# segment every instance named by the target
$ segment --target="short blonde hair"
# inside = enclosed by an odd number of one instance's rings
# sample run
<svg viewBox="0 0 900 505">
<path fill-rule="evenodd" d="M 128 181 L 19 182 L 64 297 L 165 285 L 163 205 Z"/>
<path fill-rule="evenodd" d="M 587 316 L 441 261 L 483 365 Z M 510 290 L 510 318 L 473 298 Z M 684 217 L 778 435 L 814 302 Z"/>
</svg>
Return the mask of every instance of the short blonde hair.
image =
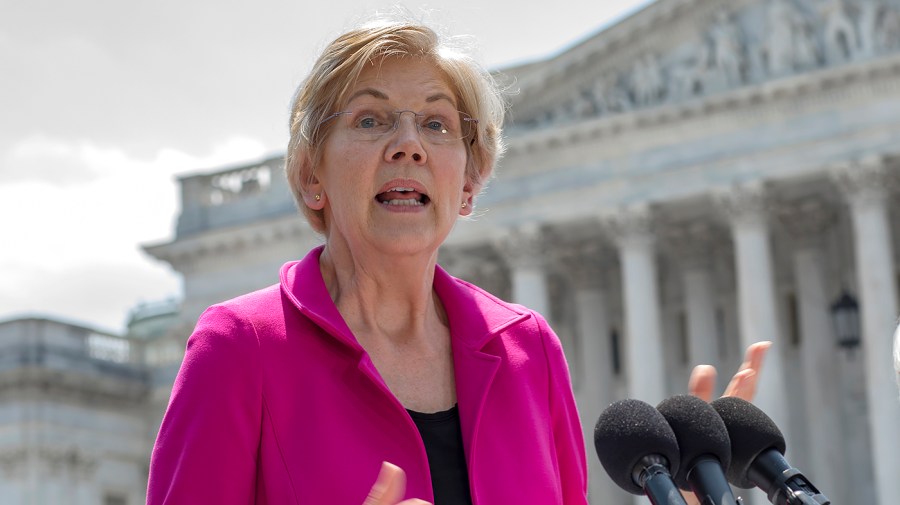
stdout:
<svg viewBox="0 0 900 505">
<path fill-rule="evenodd" d="M 328 45 L 315 63 L 310 73 L 297 89 L 292 103 L 290 119 L 290 138 L 285 160 L 286 176 L 297 204 L 315 230 L 325 232 L 324 214 L 305 205 L 302 195 L 303 188 L 314 174 L 321 159 L 321 149 L 328 134 L 328 124 L 320 125 L 323 120 L 341 107 L 364 69 L 387 58 L 402 57 L 417 57 L 435 65 L 444 75 L 448 84 L 455 93 L 459 110 L 478 120 L 475 136 L 465 143 L 468 154 L 466 181 L 483 189 L 504 149 L 501 136 L 505 105 L 502 93 L 490 73 L 462 50 L 452 47 L 430 28 L 414 21 L 382 19 L 368 23 L 344 33 Z"/>
</svg>

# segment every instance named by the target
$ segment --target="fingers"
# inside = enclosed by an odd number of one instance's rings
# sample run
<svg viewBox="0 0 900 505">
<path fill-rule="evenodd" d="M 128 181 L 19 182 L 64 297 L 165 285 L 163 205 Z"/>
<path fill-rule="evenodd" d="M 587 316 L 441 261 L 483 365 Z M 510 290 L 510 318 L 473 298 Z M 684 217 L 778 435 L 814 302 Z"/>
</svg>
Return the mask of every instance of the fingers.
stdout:
<svg viewBox="0 0 900 505">
<path fill-rule="evenodd" d="M 708 365 L 697 365 L 692 372 L 689 381 L 688 390 L 690 394 L 698 397 L 708 402 L 712 400 L 717 374 L 715 367 Z"/>
<path fill-rule="evenodd" d="M 412 499 L 399 502 L 404 496 L 406 483 L 405 472 L 399 467 L 390 463 L 385 461 L 383 462 L 378 476 L 363 505 L 430 505 L 426 502 L 418 499 Z"/>
<path fill-rule="evenodd" d="M 749 346 L 746 352 L 744 361 L 724 392 L 724 396 L 734 396 L 751 402 L 755 396 L 758 379 L 766 353 L 773 343 L 766 341 L 755 343 Z"/>
</svg>

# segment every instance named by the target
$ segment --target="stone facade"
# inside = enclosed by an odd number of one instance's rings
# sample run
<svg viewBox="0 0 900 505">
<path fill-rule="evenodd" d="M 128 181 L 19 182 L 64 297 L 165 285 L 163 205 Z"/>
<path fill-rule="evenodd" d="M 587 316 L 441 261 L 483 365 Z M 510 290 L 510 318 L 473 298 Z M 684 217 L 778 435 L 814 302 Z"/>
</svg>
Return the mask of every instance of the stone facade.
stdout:
<svg viewBox="0 0 900 505">
<path fill-rule="evenodd" d="M 125 338 L 69 323 L 41 318 L 21 318 L 0 323 L 0 503 L 22 505 L 66 504 L 79 505 L 121 505 L 142 503 L 145 493 L 150 449 L 155 435 L 152 428 L 160 406 L 150 403 L 150 388 L 140 344 Z"/>
<path fill-rule="evenodd" d="M 599 413 L 610 401 L 631 396 L 653 403 L 684 390 L 693 364 L 711 363 L 730 375 L 748 343 L 765 339 L 775 342 L 764 368 L 757 402 L 787 434 L 788 458 L 837 503 L 887 504 L 900 493 L 900 413 L 890 349 L 897 312 L 900 224 L 895 186 L 900 176 L 900 0 L 662 0 L 552 58 L 498 72 L 497 78 L 513 87 L 507 134 L 508 151 L 493 180 L 477 202 L 476 217 L 457 224 L 439 258 L 446 269 L 503 297 L 538 309 L 549 319 L 565 345 L 588 442 Z M 276 282 L 279 265 L 302 255 L 321 240 L 300 217 L 281 173 L 283 159 L 275 159 L 181 178 L 182 210 L 173 242 L 146 246 L 148 253 L 171 265 L 184 276 L 184 302 L 163 333 L 147 330 L 140 343 L 145 377 L 135 401 L 145 408 L 142 449 L 147 454 L 192 325 L 205 306 Z M 832 323 L 831 305 L 844 292 L 859 300 L 860 339 L 856 346 L 839 345 Z M 4 462 L 40 460 L 44 445 L 13 443 L 18 434 L 3 439 L 0 468 L 25 483 L 33 468 Z M 592 503 L 620 505 L 634 500 L 610 484 L 590 448 Z M 96 451 L 63 455 L 64 461 L 98 461 Z M 744 493 L 748 503 L 766 503 L 758 493 Z"/>
</svg>

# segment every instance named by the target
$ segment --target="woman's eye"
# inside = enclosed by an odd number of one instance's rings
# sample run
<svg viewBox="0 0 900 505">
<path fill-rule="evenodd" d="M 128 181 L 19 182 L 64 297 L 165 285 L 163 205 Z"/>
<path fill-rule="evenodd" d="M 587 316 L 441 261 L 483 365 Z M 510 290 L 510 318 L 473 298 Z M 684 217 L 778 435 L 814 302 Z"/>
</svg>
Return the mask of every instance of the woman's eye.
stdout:
<svg viewBox="0 0 900 505">
<path fill-rule="evenodd" d="M 423 123 L 424 128 L 437 132 L 441 133 L 446 132 L 447 129 L 442 121 L 437 119 L 430 119 Z"/>
<path fill-rule="evenodd" d="M 374 128 L 378 126 L 378 121 L 373 117 L 363 117 L 357 121 L 357 127 L 361 128 L 366 129 Z"/>
</svg>

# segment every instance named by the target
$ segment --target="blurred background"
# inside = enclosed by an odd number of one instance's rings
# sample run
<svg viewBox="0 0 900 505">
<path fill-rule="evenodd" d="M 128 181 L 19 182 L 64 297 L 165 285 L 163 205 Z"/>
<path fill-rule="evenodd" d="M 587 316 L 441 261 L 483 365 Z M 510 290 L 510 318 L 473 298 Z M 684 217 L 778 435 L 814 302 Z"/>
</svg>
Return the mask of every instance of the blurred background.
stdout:
<svg viewBox="0 0 900 505">
<path fill-rule="evenodd" d="M 603 407 L 622 397 L 654 402 L 685 391 L 691 367 L 708 362 L 730 376 L 749 342 L 772 340 L 756 403 L 786 432 L 789 459 L 837 503 L 887 504 L 900 493 L 900 411 L 889 349 L 898 309 L 900 229 L 896 188 L 900 175 L 900 0 L 675 0 L 566 3 L 524 8 L 521 3 L 461 1 L 450 5 L 407 5 L 406 10 L 450 35 L 464 34 L 477 56 L 510 91 L 506 154 L 478 205 L 478 218 L 456 226 L 439 258 L 448 271 L 546 315 L 564 343 L 587 440 Z M 198 315 L 208 305 L 277 282 L 278 267 L 321 242 L 298 214 L 282 176 L 290 99 L 321 48 L 345 29 L 396 5 L 388 2 L 257 2 L 251 4 L 82 2 L 78 4 L 41 1 L 2 4 L 0 23 L 0 469 L 0 503 L 132 505 L 144 501 L 149 455 L 186 343 Z M 613 487 L 589 446 L 592 504 L 644 503 Z M 742 491 L 746 503 L 761 505 L 766 497 Z"/>
</svg>

